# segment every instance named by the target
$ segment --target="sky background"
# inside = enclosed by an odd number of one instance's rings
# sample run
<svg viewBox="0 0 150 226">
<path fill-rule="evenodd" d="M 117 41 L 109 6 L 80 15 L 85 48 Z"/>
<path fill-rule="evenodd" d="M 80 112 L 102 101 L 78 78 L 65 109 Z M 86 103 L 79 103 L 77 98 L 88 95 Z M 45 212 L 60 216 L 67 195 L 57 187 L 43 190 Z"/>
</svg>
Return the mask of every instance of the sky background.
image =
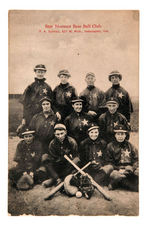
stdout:
<svg viewBox="0 0 150 226">
<path fill-rule="evenodd" d="M 86 86 L 85 78 L 86 72 L 93 72 L 96 76 L 96 86 L 105 91 L 112 85 L 108 80 L 108 75 L 112 70 L 117 70 L 122 74 L 123 78 L 121 84 L 129 93 L 132 98 L 138 98 L 139 70 L 139 27 L 138 12 L 130 10 L 126 11 L 109 11 L 111 10 L 103 11 L 85 11 L 81 10 L 77 11 L 58 11 L 38 11 L 26 10 L 18 11 L 14 10 L 9 12 L 9 93 L 22 93 L 26 87 L 34 81 L 34 74 L 33 70 L 35 65 L 40 64 L 45 64 L 47 69 L 46 78 L 47 83 L 53 88 L 60 83 L 57 75 L 60 69 L 68 69 L 71 74 L 70 83 L 75 86 L 79 94 Z M 83 24 L 87 25 L 100 24 L 102 28 L 90 28 L 85 30 L 101 30 L 101 33 L 85 33 L 83 29 L 81 29 L 81 33 L 70 32 L 64 33 L 48 33 L 48 28 L 44 33 L 45 24 L 52 25 L 72 25 L 74 24 L 83 26 Z M 63 29 L 52 29 L 61 31 Z M 109 32 L 103 32 L 103 30 L 107 30 Z M 42 32 L 39 32 L 40 28 Z"/>
</svg>

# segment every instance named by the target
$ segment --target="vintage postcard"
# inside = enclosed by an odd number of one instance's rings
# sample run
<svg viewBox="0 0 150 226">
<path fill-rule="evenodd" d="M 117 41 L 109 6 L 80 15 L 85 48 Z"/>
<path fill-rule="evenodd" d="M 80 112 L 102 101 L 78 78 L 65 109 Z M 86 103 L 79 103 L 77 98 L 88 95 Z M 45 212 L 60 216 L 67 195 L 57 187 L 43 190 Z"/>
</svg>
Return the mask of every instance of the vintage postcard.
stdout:
<svg viewBox="0 0 150 226">
<path fill-rule="evenodd" d="M 139 216 L 139 194 L 138 187 L 139 169 L 138 165 L 139 139 L 139 10 L 10 10 L 8 14 L 9 26 L 9 113 L 8 164 L 8 214 L 12 216 L 30 215 L 37 216 L 67 216 L 71 215 L 82 216 Z"/>
</svg>

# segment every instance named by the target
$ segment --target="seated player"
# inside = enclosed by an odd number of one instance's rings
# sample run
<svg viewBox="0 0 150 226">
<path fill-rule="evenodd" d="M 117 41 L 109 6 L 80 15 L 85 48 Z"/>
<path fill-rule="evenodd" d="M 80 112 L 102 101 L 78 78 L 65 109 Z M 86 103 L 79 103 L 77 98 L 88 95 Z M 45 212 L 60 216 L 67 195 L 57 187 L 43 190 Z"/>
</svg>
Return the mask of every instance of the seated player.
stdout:
<svg viewBox="0 0 150 226">
<path fill-rule="evenodd" d="M 125 116 L 118 112 L 117 110 L 119 106 L 118 100 L 112 97 L 107 100 L 106 105 L 108 109 L 108 111 L 101 115 L 98 120 L 98 125 L 100 126 L 101 136 L 104 140 L 108 143 L 114 140 L 114 127 L 117 125 L 122 124 L 128 127 L 129 130 L 130 128 L 130 127 Z"/>
<path fill-rule="evenodd" d="M 59 118 L 63 122 L 66 117 L 72 112 L 72 109 L 70 103 L 73 98 L 77 96 L 77 93 L 74 87 L 68 83 L 68 80 L 71 76 L 68 70 L 61 70 L 60 72 L 59 70 L 58 76 L 60 79 L 60 84 L 54 88 L 53 92 L 54 108 L 56 113 Z"/>
<path fill-rule="evenodd" d="M 88 113 L 83 112 L 83 100 L 77 97 L 76 99 L 75 97 L 73 101 L 72 99 L 72 104 L 73 112 L 68 116 L 66 118 L 64 122 L 64 123 L 66 126 L 68 133 L 68 135 L 74 138 L 77 142 L 77 144 L 78 144 L 87 137 L 87 129 L 89 125 L 89 124 L 92 120 L 92 117 L 87 114 Z"/>
<path fill-rule="evenodd" d="M 96 182 L 102 185 L 107 185 L 107 174 L 109 175 L 113 168 L 111 165 L 106 165 L 106 142 L 102 139 L 100 138 L 99 134 L 100 134 L 99 130 L 99 126 L 98 126 L 95 124 L 91 124 L 88 130 L 88 138 L 87 138 L 83 141 L 81 143 L 79 147 L 80 158 L 82 166 L 83 166 L 89 162 L 91 162 L 91 164 L 86 171 L 91 175 Z"/>
<path fill-rule="evenodd" d="M 119 103 L 118 112 L 119 112 L 125 116 L 127 119 L 129 123 L 130 121 L 130 116 L 133 111 L 133 107 L 132 104 L 131 99 L 128 93 L 124 88 L 120 86 L 120 82 L 122 79 L 122 75 L 117 71 L 112 71 L 109 75 L 109 80 L 112 84 L 112 87 L 107 90 L 105 94 L 107 99 L 111 97 L 117 98 Z"/>
<path fill-rule="evenodd" d="M 42 169 L 40 169 L 41 165 L 41 157 L 43 152 L 42 148 L 42 144 L 37 140 L 34 137 L 34 135 L 35 131 L 27 130 L 26 131 L 22 133 L 23 137 L 23 140 L 22 140 L 18 143 L 15 155 L 14 160 L 17 164 L 16 167 L 11 168 L 9 171 L 9 177 L 11 184 L 20 190 L 26 190 L 32 188 L 35 183 L 39 183 L 38 178 L 38 174 L 40 177 Z"/>
<path fill-rule="evenodd" d="M 105 108 L 104 109 L 105 103 L 105 95 L 103 91 L 102 91 L 94 85 L 95 81 L 96 81 L 95 74 L 91 72 L 90 72 L 86 74 L 85 82 L 86 80 L 87 85 L 86 89 L 84 89 L 80 94 L 80 98 L 81 96 L 84 97 L 86 100 L 87 106 L 87 110 L 88 114 L 92 115 L 96 120 L 103 112 L 104 114 Z"/>
<path fill-rule="evenodd" d="M 59 184 L 67 175 L 71 173 L 74 168 L 72 166 L 64 157 L 65 153 L 76 164 L 79 162 L 78 151 L 78 147 L 76 142 L 72 137 L 68 136 L 67 137 L 67 132 L 66 128 L 64 124 L 56 124 L 54 128 L 54 132 L 55 138 L 50 142 L 49 147 L 48 155 L 44 155 L 42 159 L 43 159 L 43 163 L 45 166 L 47 170 L 48 176 L 54 180 L 52 182 L 50 179 L 50 184 L 54 183 Z M 45 181 L 43 184 L 48 187 L 49 181 Z"/>
<path fill-rule="evenodd" d="M 131 190 L 136 191 L 138 191 L 138 177 L 139 173 L 138 164 L 138 153 L 136 148 L 126 139 L 128 136 L 128 128 L 124 125 L 119 125 L 114 128 L 114 134 L 115 140 L 107 145 L 107 162 L 112 165 L 114 170 L 111 172 L 110 177 L 109 189 L 115 189 L 121 187 Z"/>
<path fill-rule="evenodd" d="M 54 137 L 54 127 L 57 121 L 57 117 L 56 116 L 51 108 L 51 100 L 47 97 L 43 97 L 40 101 L 40 103 L 42 107 L 42 112 L 39 113 L 34 116 L 31 121 L 29 127 L 31 128 L 29 129 L 35 130 L 36 137 L 41 141 L 43 148 L 43 152 L 46 153 L 47 153 L 48 149 L 48 146 L 50 142 Z"/>
</svg>

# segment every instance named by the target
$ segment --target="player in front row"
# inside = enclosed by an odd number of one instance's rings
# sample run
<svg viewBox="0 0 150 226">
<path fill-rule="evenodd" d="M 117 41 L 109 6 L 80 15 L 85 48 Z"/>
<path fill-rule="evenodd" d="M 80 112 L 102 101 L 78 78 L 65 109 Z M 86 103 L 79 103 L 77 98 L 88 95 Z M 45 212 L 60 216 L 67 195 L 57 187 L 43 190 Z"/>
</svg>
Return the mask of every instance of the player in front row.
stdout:
<svg viewBox="0 0 150 226">
<path fill-rule="evenodd" d="M 64 124 L 56 124 L 54 128 L 54 130 L 55 138 L 51 141 L 49 145 L 49 149 L 48 154 L 43 162 L 47 170 L 47 172 L 51 180 L 52 177 L 52 181 L 50 180 L 50 184 L 49 184 L 49 180 L 42 183 L 47 186 L 50 185 L 53 183 L 57 183 L 56 184 L 60 183 L 62 179 L 64 179 L 67 175 L 71 173 L 74 168 L 68 162 L 64 157 L 65 154 L 69 156 L 73 161 L 76 165 L 79 161 L 78 148 L 76 141 L 72 138 L 73 137 L 67 136 L 67 132 L 66 127 Z"/>
<path fill-rule="evenodd" d="M 42 147 L 42 143 L 41 145 L 40 141 L 36 140 L 34 135 L 36 131 L 33 131 L 26 129 L 26 131 L 22 133 L 23 138 L 24 139 L 19 142 L 17 146 L 15 155 L 14 160 L 17 164 L 17 165 L 9 170 L 9 178 L 11 182 L 11 184 L 20 190 L 26 190 L 32 188 L 35 183 L 39 183 L 39 179 L 40 181 L 43 177 L 43 181 L 45 173 L 42 173 L 42 169 L 40 169 L 41 165 L 41 157 L 43 152 Z M 39 177 L 43 176 L 42 177 L 42 178 Z"/>
<path fill-rule="evenodd" d="M 119 187 L 122 187 L 130 190 L 137 191 L 138 191 L 138 177 L 139 173 L 138 164 L 138 152 L 136 148 L 126 139 L 128 136 L 128 132 L 129 134 L 128 128 L 124 125 L 119 125 L 114 128 L 114 134 L 115 140 L 107 145 L 107 155 L 106 153 L 107 161 L 110 165 L 111 164 L 114 170 L 111 172 L 110 177 L 109 189 L 115 189 Z"/>
<path fill-rule="evenodd" d="M 133 106 L 131 100 L 131 99 L 128 93 L 124 88 L 120 86 L 120 82 L 122 79 L 122 75 L 117 71 L 112 71 L 109 75 L 109 80 L 112 84 L 112 87 L 107 90 L 105 94 L 107 99 L 111 97 L 115 97 L 114 98 L 118 99 L 119 104 L 118 111 L 119 112 L 125 116 L 128 121 L 129 122 L 130 122 L 130 118 L 131 114 L 133 111 Z"/>
<path fill-rule="evenodd" d="M 83 166 L 89 162 L 91 162 L 91 164 L 86 171 L 91 175 L 96 182 L 102 185 L 108 185 L 107 176 L 108 175 L 112 172 L 113 168 L 112 166 L 107 164 L 106 159 L 106 147 L 107 143 L 102 139 L 100 137 L 100 130 L 98 125 L 92 123 L 89 127 L 88 130 L 88 137 L 84 140 L 81 143 L 79 147 L 80 158 L 81 162 L 81 166 Z"/>
</svg>

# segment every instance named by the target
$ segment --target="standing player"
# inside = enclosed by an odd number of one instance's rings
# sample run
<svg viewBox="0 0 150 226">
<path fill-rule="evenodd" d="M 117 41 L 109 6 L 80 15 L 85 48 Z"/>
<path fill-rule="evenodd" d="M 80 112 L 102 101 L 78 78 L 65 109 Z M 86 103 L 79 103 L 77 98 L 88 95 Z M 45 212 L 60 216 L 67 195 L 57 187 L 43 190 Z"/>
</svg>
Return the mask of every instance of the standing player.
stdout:
<svg viewBox="0 0 150 226">
<path fill-rule="evenodd" d="M 19 132 L 25 125 L 27 128 L 33 116 L 38 113 L 42 110 L 41 106 L 40 101 L 42 97 L 47 96 L 51 99 L 52 99 L 52 90 L 50 86 L 45 82 L 45 77 L 44 77 L 47 70 L 45 66 L 46 65 L 40 64 L 38 65 L 36 65 L 34 69 L 35 75 L 35 81 L 30 85 L 26 88 L 20 101 L 23 105 L 23 117 L 21 125 L 20 125 L 17 130 L 18 134 Z"/>
<path fill-rule="evenodd" d="M 95 74 L 91 72 L 90 72 L 86 74 L 86 76 L 85 80 L 87 84 L 87 88 L 83 90 L 80 94 L 80 97 L 84 97 L 87 103 L 87 110 L 90 115 L 94 116 L 94 118 L 98 118 L 100 115 L 100 114 L 104 113 L 105 99 L 105 95 L 103 91 L 102 91 L 94 85 L 95 81 L 96 81 Z"/>
<path fill-rule="evenodd" d="M 127 119 L 129 123 L 130 121 L 130 116 L 133 111 L 133 107 L 132 104 L 130 97 L 128 93 L 124 88 L 120 86 L 120 82 L 122 79 L 122 75 L 117 71 L 112 71 L 109 75 L 109 80 L 112 84 L 112 87 L 107 90 L 106 93 L 106 97 L 107 99 L 111 97 L 117 98 L 119 103 L 118 112 L 119 112 L 125 116 Z"/>
<path fill-rule="evenodd" d="M 57 117 L 58 115 L 60 119 L 61 117 L 62 122 L 71 112 L 72 111 L 71 104 L 70 104 L 72 99 L 77 96 L 77 94 L 75 88 L 68 83 L 68 80 L 71 76 L 68 70 L 61 70 L 60 72 L 59 70 L 58 76 L 60 79 L 60 83 L 53 91 L 53 95 L 54 107 Z"/>
</svg>

